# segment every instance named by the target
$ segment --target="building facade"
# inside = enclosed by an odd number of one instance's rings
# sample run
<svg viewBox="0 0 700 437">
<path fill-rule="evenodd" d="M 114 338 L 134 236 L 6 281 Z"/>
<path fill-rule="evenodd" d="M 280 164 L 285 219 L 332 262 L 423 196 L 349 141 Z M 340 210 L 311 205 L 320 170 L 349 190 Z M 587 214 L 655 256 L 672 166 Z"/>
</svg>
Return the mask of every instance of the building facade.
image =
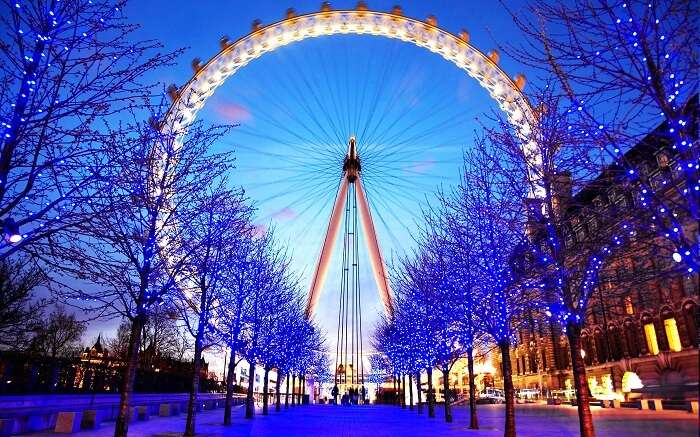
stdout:
<svg viewBox="0 0 700 437">
<path fill-rule="evenodd" d="M 600 273 L 599 285 L 592 293 L 588 304 L 580 351 L 570 351 L 566 337 L 556 323 L 535 313 L 523 323 L 511 352 L 515 388 L 533 388 L 549 393 L 572 395 L 573 382 L 570 353 L 582 354 L 586 364 L 589 388 L 593 396 L 602 399 L 630 399 L 642 397 L 698 399 L 698 289 L 698 272 L 689 272 L 679 263 L 674 262 L 668 242 L 652 228 L 639 227 Z M 640 200 L 614 173 L 614 169 L 605 172 L 575 195 L 571 193 L 571 183 L 564 174 L 560 196 L 571 199 L 565 213 L 568 224 L 565 245 L 575 247 L 607 234 L 612 225 L 628 219 L 631 224 L 642 214 Z M 626 157 L 634 163 L 644 181 L 668 198 L 668 205 L 678 205 L 681 199 L 675 198 L 685 187 L 685 178 L 678 158 L 669 146 L 660 141 L 663 125 L 627 153 Z M 694 244 L 698 244 L 698 218 L 679 215 L 677 219 L 686 235 L 695 239 Z M 572 258 L 571 263 L 586 261 Z"/>
</svg>

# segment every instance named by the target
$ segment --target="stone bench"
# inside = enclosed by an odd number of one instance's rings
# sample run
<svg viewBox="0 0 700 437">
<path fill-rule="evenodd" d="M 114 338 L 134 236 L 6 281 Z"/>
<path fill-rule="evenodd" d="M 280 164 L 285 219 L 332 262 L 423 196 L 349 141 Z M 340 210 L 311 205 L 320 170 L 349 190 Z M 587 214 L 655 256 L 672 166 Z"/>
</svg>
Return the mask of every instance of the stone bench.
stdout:
<svg viewBox="0 0 700 437">
<path fill-rule="evenodd" d="M 12 419 L 0 419 L 0 437 L 10 437 L 13 431 L 14 425 L 14 420 Z"/>
<path fill-rule="evenodd" d="M 136 411 L 136 418 L 141 421 L 145 421 L 149 420 L 150 416 L 150 412 L 148 406 L 143 405 L 145 406 L 137 406 L 135 407 Z"/>
<path fill-rule="evenodd" d="M 621 408 L 621 401 L 617 399 L 612 399 L 610 400 L 602 400 L 601 399 L 600 404 L 602 408 Z"/>
<path fill-rule="evenodd" d="M 73 433 L 77 432 L 81 429 L 82 417 L 82 412 L 59 412 L 56 420 L 56 424 L 54 430 L 55 433 Z"/>
<path fill-rule="evenodd" d="M 650 410 L 652 405 L 654 410 L 659 411 L 663 410 L 662 400 L 660 399 L 643 399 L 641 400 L 640 401 L 640 409 L 643 410 Z"/>
<path fill-rule="evenodd" d="M 179 403 L 164 403 L 159 405 L 159 417 L 166 417 L 175 416 L 179 415 L 180 411 L 180 407 Z"/>
<path fill-rule="evenodd" d="M 91 430 L 98 429 L 102 420 L 102 412 L 97 410 L 85 410 L 82 412 L 81 429 L 86 430 Z"/>
</svg>

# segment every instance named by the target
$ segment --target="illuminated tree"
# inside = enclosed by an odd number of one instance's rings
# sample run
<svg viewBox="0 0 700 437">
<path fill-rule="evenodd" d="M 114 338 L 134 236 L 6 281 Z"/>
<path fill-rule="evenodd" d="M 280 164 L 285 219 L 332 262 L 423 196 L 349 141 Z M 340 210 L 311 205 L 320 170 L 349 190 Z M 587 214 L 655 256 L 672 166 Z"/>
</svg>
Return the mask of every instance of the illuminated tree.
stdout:
<svg viewBox="0 0 700 437">
<path fill-rule="evenodd" d="M 194 339 L 194 370 L 188 406 L 185 435 L 195 435 L 195 426 L 196 404 L 199 385 L 202 352 L 208 347 L 216 343 L 220 337 L 215 335 L 217 307 L 227 301 L 222 298 L 228 285 L 225 277 L 229 263 L 235 262 L 235 252 L 242 249 L 241 237 L 246 235 L 250 227 L 251 209 L 245 203 L 240 192 L 227 189 L 225 179 L 215 187 L 206 189 L 199 196 L 200 214 L 191 218 L 181 236 L 183 241 L 181 248 L 187 261 L 182 274 L 178 279 L 176 299 L 186 328 Z"/>
<path fill-rule="evenodd" d="M 620 249 L 628 247 L 631 240 L 639 254 L 657 245 L 657 238 L 636 220 L 636 208 L 621 208 L 632 200 L 609 191 L 610 187 L 619 186 L 621 173 L 616 165 L 608 165 L 604 152 L 597 145 L 598 140 L 585 129 L 580 129 L 578 112 L 570 109 L 568 97 L 561 97 L 557 87 L 550 85 L 533 93 L 532 100 L 538 103 L 537 122 L 529 132 L 507 125 L 504 120 L 498 120 L 499 127 L 487 131 L 488 146 L 493 150 L 491 169 L 503 184 L 515 190 L 527 187 L 525 209 L 519 211 L 522 233 L 527 239 L 512 254 L 517 263 L 513 267 L 522 290 L 542 292 L 534 302 L 524 303 L 521 309 L 545 314 L 562 329 L 568 338 L 582 434 L 593 434 L 593 424 L 589 406 L 585 364 L 580 354 L 581 346 L 580 336 L 593 293 L 601 285 L 601 272 L 621 255 Z M 603 205 L 600 198 L 591 200 L 596 197 L 610 197 L 609 206 Z"/>
<path fill-rule="evenodd" d="M 249 304 L 249 310 L 243 317 L 243 327 L 242 334 L 243 344 L 242 353 L 249 365 L 249 377 L 247 393 L 245 417 L 251 419 L 254 415 L 254 385 L 255 365 L 260 364 L 266 364 L 262 360 L 268 351 L 269 345 L 266 341 L 267 329 L 270 329 L 279 313 L 285 311 L 285 305 L 294 300 L 296 288 L 296 282 L 292 275 L 285 249 L 281 247 L 275 242 L 273 232 L 269 229 L 261 239 L 260 252 L 255 255 L 256 258 L 250 267 L 250 274 L 253 285 Z"/>
<path fill-rule="evenodd" d="M 606 156 L 608 161 L 620 166 L 627 193 L 639 206 L 637 213 L 639 225 L 668 239 L 673 247 L 669 255 L 690 273 L 697 272 L 700 265 L 697 218 L 700 214 L 700 146 L 697 140 L 696 110 L 689 110 L 689 105 L 697 106 L 698 78 L 698 57 L 696 51 L 699 41 L 695 23 L 697 4 L 691 0 L 674 0 L 643 2 L 622 2 L 606 0 L 578 0 L 564 4 L 556 4 L 542 0 L 532 0 L 529 7 L 531 14 L 514 14 L 516 22 L 527 37 L 524 46 L 513 49 L 513 55 L 529 65 L 557 78 L 562 95 L 566 96 L 566 105 L 577 117 L 569 117 L 569 123 L 576 129 L 583 131 Z M 627 152 L 644 137 L 652 144 L 665 145 L 656 153 L 662 171 L 652 171 L 645 162 L 637 162 Z M 592 427 L 581 430 L 584 435 L 593 435 Z M 650 129 L 662 123 L 664 127 L 649 134 Z"/>
<path fill-rule="evenodd" d="M 447 203 L 451 216 L 469 231 L 454 235 L 453 239 L 466 239 L 470 247 L 469 274 L 457 271 L 450 273 L 456 277 L 465 277 L 471 282 L 467 302 L 472 304 L 479 330 L 492 338 L 500 351 L 506 403 L 505 418 L 505 436 L 515 436 L 514 393 L 510 355 L 510 348 L 516 328 L 514 324 L 524 302 L 535 299 L 518 283 L 519 279 L 511 263 L 512 257 L 526 240 L 524 234 L 524 186 L 510 183 L 508 169 L 502 166 L 496 151 L 490 148 L 481 138 L 465 156 L 463 180 Z"/>
<path fill-rule="evenodd" d="M 474 252 L 472 244 L 475 237 L 475 230 L 464 218 L 461 211 L 459 193 L 466 185 L 459 186 L 457 191 L 447 195 L 439 192 L 440 209 L 424 216 L 430 229 L 439 229 L 442 237 L 435 240 L 435 244 L 443 248 L 448 263 L 449 279 L 453 293 L 452 302 L 453 321 L 459 343 L 457 348 L 467 359 L 469 378 L 470 429 L 478 429 L 476 402 L 477 395 L 474 370 L 474 354 L 478 340 L 482 335 L 475 309 L 478 308 L 477 292 L 478 277 L 473 260 Z"/>
<path fill-rule="evenodd" d="M 177 53 L 157 53 L 161 45 L 152 41 L 138 41 L 133 38 L 136 25 L 128 24 L 121 11 L 122 1 L 88 1 L 2 0 L 0 22 L 0 167 L 0 219 L 5 237 L 0 243 L 0 259 L 22 250 L 40 256 L 50 256 L 55 247 L 71 242 L 83 224 L 96 214 L 89 200 L 105 186 L 103 163 L 95 162 L 95 155 L 103 152 L 111 140 L 109 133 L 103 130 L 103 120 L 117 118 L 142 104 L 141 96 L 152 94 L 152 86 L 142 83 L 143 76 L 154 69 L 171 64 Z"/>
<path fill-rule="evenodd" d="M 242 358 L 242 352 L 244 344 L 243 334 L 244 322 L 250 309 L 250 304 L 253 293 L 253 288 L 257 286 L 254 274 L 257 263 L 264 262 L 265 250 L 268 241 L 263 237 L 254 237 L 252 230 L 241 236 L 238 249 L 231 254 L 225 275 L 226 285 L 220 298 L 222 303 L 215 308 L 215 317 L 218 321 L 216 332 L 221 337 L 221 341 L 229 347 L 229 354 L 224 415 L 224 425 L 231 425 L 231 413 L 235 368 Z"/>
<path fill-rule="evenodd" d="M 140 349 L 142 330 L 154 307 L 174 295 L 176 283 L 188 266 L 189 258 L 196 248 L 186 245 L 187 226 L 208 209 L 201 201 L 203 189 L 213 184 L 231 167 L 231 154 L 211 154 L 210 145 L 226 132 L 226 128 L 206 127 L 199 122 L 184 132 L 159 120 L 161 106 L 154 104 L 151 108 L 154 115 L 149 121 L 139 121 L 141 116 L 134 114 L 131 123 L 122 122 L 119 127 L 108 131 L 108 145 L 100 156 L 104 163 L 100 176 L 109 182 L 87 202 L 94 219 L 82 225 L 71 244 L 56 248 L 54 266 L 79 281 L 63 284 L 55 290 L 63 300 L 101 315 L 120 315 L 129 320 L 131 327 L 127 362 L 124 370 L 119 413 L 115 430 L 115 436 L 125 436 L 128 428 L 128 411 Z"/>
</svg>

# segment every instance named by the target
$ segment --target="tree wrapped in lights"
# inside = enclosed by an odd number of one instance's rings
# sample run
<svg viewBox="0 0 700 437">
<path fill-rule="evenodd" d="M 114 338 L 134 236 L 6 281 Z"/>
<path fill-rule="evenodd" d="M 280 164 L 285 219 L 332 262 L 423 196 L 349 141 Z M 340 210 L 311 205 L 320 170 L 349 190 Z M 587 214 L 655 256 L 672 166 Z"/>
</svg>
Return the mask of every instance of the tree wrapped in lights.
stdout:
<svg viewBox="0 0 700 437">
<path fill-rule="evenodd" d="M 431 334 L 436 342 L 435 347 L 438 365 L 443 374 L 443 384 L 445 421 L 449 423 L 453 420 L 450 405 L 449 373 L 452 367 L 464 352 L 461 341 L 465 337 L 462 322 L 469 317 L 468 313 L 462 315 L 459 309 L 464 309 L 460 294 L 462 290 L 460 282 L 456 272 L 456 261 L 449 243 L 449 237 L 441 226 L 433 226 L 429 231 L 425 231 L 421 239 L 420 245 L 425 255 L 422 259 L 422 266 L 425 275 L 432 279 L 433 299 L 432 311 L 436 311 L 441 317 L 435 321 L 434 330 Z"/>
<path fill-rule="evenodd" d="M 215 334 L 217 322 L 216 316 L 217 308 L 228 301 L 223 298 L 228 284 L 225 276 L 228 272 L 230 263 L 235 261 L 235 253 L 244 247 L 243 240 L 250 230 L 251 208 L 246 205 L 240 191 L 226 188 L 227 181 L 223 179 L 216 187 L 205 189 L 203 193 L 198 193 L 201 214 L 193 217 L 189 222 L 181 236 L 183 242 L 181 249 L 185 254 L 187 261 L 183 269 L 183 274 L 178 278 L 176 299 L 186 329 L 194 339 L 194 370 L 188 406 L 185 435 L 194 435 L 197 395 L 198 394 L 202 352 L 208 347 L 215 344 L 220 337 Z"/>
<path fill-rule="evenodd" d="M 462 278 L 470 288 L 460 288 L 466 292 L 466 304 L 475 305 L 467 310 L 474 312 L 479 331 L 489 336 L 497 346 L 500 352 L 506 404 L 505 417 L 505 436 L 515 436 L 514 393 L 510 355 L 510 348 L 517 326 L 515 325 L 524 302 L 537 298 L 519 284 L 519 278 L 512 264 L 513 256 L 518 256 L 518 250 L 524 242 L 524 207 L 522 199 L 526 193 L 524 186 L 510 183 L 510 169 L 497 158 L 500 154 L 483 139 L 478 139 L 471 151 L 465 153 L 463 178 L 461 183 L 443 203 L 448 216 L 452 219 L 453 240 L 469 246 L 469 260 L 461 259 L 454 263 L 459 269 L 452 268 L 449 274 L 454 278 Z M 472 328 L 471 336 L 477 332 Z"/>
<path fill-rule="evenodd" d="M 420 363 L 427 372 L 428 386 L 428 413 L 431 418 L 435 416 L 434 405 L 435 399 L 432 381 L 433 368 L 443 365 L 451 354 L 449 344 L 453 344 L 453 333 L 449 328 L 452 314 L 448 311 L 449 305 L 446 289 L 442 289 L 440 279 L 447 273 L 436 269 L 435 259 L 427 248 L 420 246 L 413 255 L 402 259 L 399 266 L 393 273 L 393 278 L 396 307 L 392 323 L 396 331 L 392 336 L 395 340 L 395 359 L 390 356 L 393 366 L 399 371 L 403 370 L 402 358 L 412 356 L 409 362 Z M 417 378 L 420 382 L 420 373 Z"/>
<path fill-rule="evenodd" d="M 590 412 L 584 359 L 578 352 L 582 349 L 580 336 L 593 293 L 600 286 L 606 267 L 613 265 L 623 253 L 620 249 L 631 249 L 641 254 L 657 249 L 657 240 L 646 232 L 623 205 L 630 203 L 627 198 L 609 193 L 609 188 L 618 184 L 619 173 L 615 166 L 608 166 L 604 151 L 597 147 L 597 140 L 578 124 L 581 116 L 570 108 L 568 97 L 562 97 L 557 87 L 549 85 L 533 94 L 533 101 L 538 102 L 537 122 L 529 133 L 509 126 L 503 120 L 499 120 L 500 127 L 488 130 L 487 137 L 494 154 L 492 171 L 500 175 L 501 182 L 515 190 L 528 186 L 529 197 L 525 203 L 527 209 L 519 212 L 526 221 L 523 225 L 527 239 L 514 255 L 518 261 L 514 266 L 522 289 L 541 291 L 541 299 L 524 303 L 523 311 L 543 313 L 563 329 L 569 342 L 582 435 L 593 435 L 593 424 Z M 603 196 L 612 197 L 607 205 L 600 201 Z M 540 158 L 537 165 L 531 165 L 535 156 Z"/>
<path fill-rule="evenodd" d="M 469 375 L 469 381 L 470 429 L 478 429 L 476 402 L 477 395 L 474 370 L 474 354 L 479 340 L 483 335 L 475 309 L 478 303 L 477 289 L 478 277 L 472 258 L 473 254 L 474 229 L 463 217 L 459 200 L 463 199 L 459 194 L 467 185 L 466 183 L 459 186 L 457 190 L 449 195 L 442 193 L 438 194 L 440 209 L 424 216 L 429 227 L 440 232 L 440 238 L 432 240 L 435 244 L 444 249 L 443 254 L 447 259 L 448 278 L 453 296 L 451 300 L 454 327 L 459 343 L 456 348 L 458 352 L 466 356 Z"/>
<path fill-rule="evenodd" d="M 229 348 L 229 353 L 226 386 L 226 395 L 224 413 L 224 425 L 231 425 L 231 414 L 235 368 L 242 358 L 244 343 L 243 333 L 245 325 L 251 306 L 254 289 L 257 285 L 256 278 L 254 274 L 257 270 L 257 264 L 264 262 L 266 248 L 269 241 L 263 236 L 255 236 L 251 228 L 247 233 L 238 238 L 238 249 L 231 253 L 226 268 L 225 280 L 226 284 L 220 297 L 222 303 L 215 308 L 215 319 L 218 320 L 216 332 L 220 337 L 221 342 Z"/>
<path fill-rule="evenodd" d="M 139 121 L 139 115 L 133 114 L 133 120 L 107 132 L 109 143 L 99 158 L 105 163 L 100 175 L 109 182 L 86 203 L 93 220 L 82 225 L 70 245 L 56 248 L 54 255 L 61 263 L 53 263 L 57 268 L 77 279 L 76 285 L 64 284 L 55 291 L 65 300 L 101 315 L 120 315 L 130 321 L 131 329 L 115 435 L 122 436 L 127 434 L 129 405 L 138 360 L 142 329 L 154 306 L 163 304 L 165 299 L 174 295 L 178 279 L 187 271 L 189 259 L 198 248 L 187 244 L 188 225 L 208 211 L 208 205 L 201 201 L 204 188 L 215 184 L 231 167 L 232 157 L 229 153 L 213 154 L 209 152 L 211 145 L 228 130 L 222 127 L 208 127 L 196 122 L 185 133 L 159 120 L 161 105 L 151 107 L 154 116 L 148 121 Z"/>
<path fill-rule="evenodd" d="M 669 240 L 672 246 L 669 256 L 689 273 L 696 273 L 700 265 L 700 249 L 697 218 L 700 214 L 700 145 L 697 140 L 696 110 L 698 88 L 698 58 L 696 50 L 700 42 L 696 26 L 697 4 L 691 0 L 673 0 L 642 2 L 622 2 L 606 0 L 578 0 L 562 5 L 540 0 L 532 0 L 529 15 L 513 14 L 525 36 L 526 45 L 511 50 L 517 58 L 557 78 L 563 95 L 567 98 L 570 111 L 578 116 L 571 124 L 592 140 L 594 145 L 605 153 L 608 161 L 618 165 L 626 182 L 627 191 L 639 207 L 638 224 Z M 637 161 L 627 152 L 645 136 L 647 141 L 657 147 L 655 165 Z M 663 128 L 648 134 L 651 128 L 663 123 Z"/>
<path fill-rule="evenodd" d="M 246 418 L 252 419 L 254 415 L 254 383 L 255 367 L 258 363 L 265 365 L 264 359 L 269 357 L 269 353 L 272 347 L 267 336 L 269 330 L 273 330 L 279 314 L 286 310 L 286 306 L 296 298 L 296 281 L 291 272 L 285 249 L 279 246 L 275 241 L 273 232 L 269 231 L 260 237 L 260 252 L 256 254 L 256 258 L 250 267 L 250 273 L 253 284 L 249 304 L 249 310 L 244 314 L 242 335 L 243 343 L 242 353 L 249 365 L 249 377 L 246 404 Z"/>
<path fill-rule="evenodd" d="M 110 134 L 103 129 L 103 120 L 124 115 L 126 111 L 142 105 L 141 97 L 152 93 L 152 87 L 143 83 L 142 78 L 147 72 L 172 63 L 177 53 L 156 53 L 161 45 L 152 41 L 134 41 L 133 36 L 136 26 L 126 22 L 121 9 L 124 2 L 95 0 L 89 1 L 1 0 L 0 7 L 3 11 L 0 21 L 0 145 L 0 214 L 5 238 L 0 243 L 0 258 L 5 258 L 20 250 L 48 257 L 56 247 L 70 242 L 83 224 L 91 219 L 95 212 L 90 202 L 94 195 L 107 185 L 104 163 L 94 158 L 108 147 L 111 140 Z"/>
<path fill-rule="evenodd" d="M 288 406 L 288 401 L 290 374 L 305 369 L 307 373 L 323 384 L 330 376 L 330 366 L 321 334 L 313 322 L 306 319 L 301 294 L 297 294 L 297 298 L 286 310 L 276 333 L 274 353 L 270 355 L 269 365 L 277 368 L 276 395 L 276 411 L 281 411 L 281 381 L 284 374 L 287 386 L 285 397 L 285 406 Z"/>
</svg>

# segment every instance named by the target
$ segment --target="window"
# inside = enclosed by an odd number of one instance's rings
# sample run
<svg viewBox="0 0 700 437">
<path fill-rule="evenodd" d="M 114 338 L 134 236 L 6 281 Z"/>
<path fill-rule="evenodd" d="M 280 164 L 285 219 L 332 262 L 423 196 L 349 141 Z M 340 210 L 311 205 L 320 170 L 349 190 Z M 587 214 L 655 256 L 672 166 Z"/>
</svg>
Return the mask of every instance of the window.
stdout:
<svg viewBox="0 0 700 437">
<path fill-rule="evenodd" d="M 624 300 L 625 309 L 625 313 L 628 315 L 633 315 L 634 313 L 634 307 L 632 301 L 632 297 L 630 296 L 626 296 Z"/>
<path fill-rule="evenodd" d="M 637 330 L 634 323 L 630 320 L 626 320 L 624 324 L 625 330 L 625 337 L 628 355 L 632 358 L 635 358 L 639 356 L 639 351 L 637 337 Z"/>
<path fill-rule="evenodd" d="M 669 349 L 674 352 L 677 352 L 682 350 L 681 342 L 675 318 L 668 318 L 664 320 L 664 327 L 667 338 L 668 339 Z"/>
<path fill-rule="evenodd" d="M 658 355 L 659 351 L 655 329 L 654 324 L 652 323 L 648 323 L 644 325 L 644 329 L 647 345 L 648 350 L 650 354 L 654 355 Z"/>
</svg>

